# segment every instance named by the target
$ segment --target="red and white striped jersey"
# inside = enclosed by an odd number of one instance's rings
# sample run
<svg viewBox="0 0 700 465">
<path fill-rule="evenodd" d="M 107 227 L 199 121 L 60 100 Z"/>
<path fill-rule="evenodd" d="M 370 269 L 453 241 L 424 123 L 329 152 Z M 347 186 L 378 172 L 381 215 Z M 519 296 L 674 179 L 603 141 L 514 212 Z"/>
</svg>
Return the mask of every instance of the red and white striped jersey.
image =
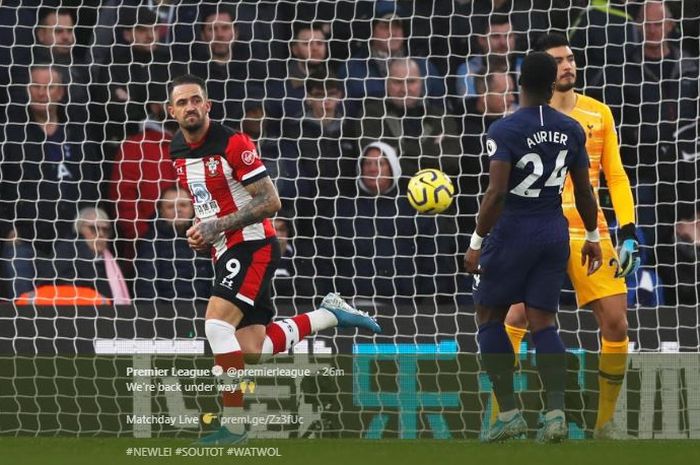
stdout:
<svg viewBox="0 0 700 465">
<path fill-rule="evenodd" d="M 252 198 L 245 186 L 268 175 L 252 140 L 246 135 L 211 121 L 209 132 L 199 143 L 190 145 L 185 140 L 182 132 L 178 130 L 171 143 L 170 152 L 180 187 L 190 192 L 193 201 L 196 218 L 202 222 L 231 214 L 243 208 Z M 262 222 L 250 225 L 239 230 L 223 232 L 213 245 L 211 254 L 215 260 L 227 250 L 237 244 L 247 241 L 263 240 L 275 236 L 274 227 L 269 219 L 264 219 Z"/>
</svg>

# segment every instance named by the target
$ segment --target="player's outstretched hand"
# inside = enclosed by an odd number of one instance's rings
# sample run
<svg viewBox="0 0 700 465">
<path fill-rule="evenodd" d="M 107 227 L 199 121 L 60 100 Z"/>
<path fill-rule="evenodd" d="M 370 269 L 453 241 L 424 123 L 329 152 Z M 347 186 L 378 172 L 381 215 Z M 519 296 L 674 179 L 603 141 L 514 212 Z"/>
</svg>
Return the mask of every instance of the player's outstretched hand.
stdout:
<svg viewBox="0 0 700 465">
<path fill-rule="evenodd" d="M 479 267 L 480 256 L 481 250 L 475 250 L 470 247 L 466 252 L 464 258 L 464 264 L 466 272 L 472 274 L 480 274 L 481 270 Z"/>
<path fill-rule="evenodd" d="M 597 271 L 602 265 L 602 251 L 599 242 L 593 242 L 585 241 L 582 247 L 581 254 L 582 258 L 581 263 L 582 267 L 587 265 L 587 275 L 590 275 Z"/>
</svg>

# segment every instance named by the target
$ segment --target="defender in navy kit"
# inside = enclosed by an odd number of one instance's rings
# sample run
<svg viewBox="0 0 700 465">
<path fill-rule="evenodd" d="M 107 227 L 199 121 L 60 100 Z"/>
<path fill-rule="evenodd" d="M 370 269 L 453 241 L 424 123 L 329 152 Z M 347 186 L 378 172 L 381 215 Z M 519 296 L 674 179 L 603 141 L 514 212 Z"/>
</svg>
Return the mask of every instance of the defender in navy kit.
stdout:
<svg viewBox="0 0 700 465">
<path fill-rule="evenodd" d="M 547 396 L 545 422 L 539 434 L 541 440 L 549 442 L 564 439 L 568 433 L 564 416 L 565 350 L 556 327 L 556 314 L 561 289 L 566 273 L 569 250 L 568 224 L 562 212 L 561 195 L 566 177 L 569 172 L 575 187 L 576 206 L 585 224 L 587 235 L 582 251 L 583 266 L 587 264 L 589 275 L 602 265 L 597 226 L 597 204 L 590 185 L 588 156 L 585 149 L 585 134 L 575 120 L 549 107 L 557 72 L 556 61 L 544 52 L 533 52 L 526 57 L 521 72 L 521 109 L 490 126 L 486 147 L 490 158 L 489 185 L 481 204 L 476 230 L 464 258 L 466 271 L 474 275 L 474 297 L 479 328 L 478 339 L 483 365 L 491 380 L 501 413 L 485 439 L 489 441 L 503 440 L 526 433 L 527 426 L 516 405 L 513 389 L 514 354 L 503 323 L 510 305 L 517 302 L 525 303 L 536 349 L 538 370 Z"/>
</svg>

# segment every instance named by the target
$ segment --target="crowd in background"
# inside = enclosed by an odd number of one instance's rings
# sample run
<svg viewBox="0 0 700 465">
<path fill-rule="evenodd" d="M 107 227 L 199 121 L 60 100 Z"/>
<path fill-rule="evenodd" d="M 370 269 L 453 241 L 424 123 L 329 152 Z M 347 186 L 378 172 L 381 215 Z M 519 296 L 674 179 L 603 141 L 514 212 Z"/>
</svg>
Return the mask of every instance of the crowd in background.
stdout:
<svg viewBox="0 0 700 465">
<path fill-rule="evenodd" d="M 517 82 L 521 59 L 541 33 L 567 33 L 577 58 L 579 91 L 604 101 L 612 108 L 620 137 L 622 157 L 635 194 L 644 265 L 631 280 L 630 305 L 697 304 L 700 290 L 698 191 L 698 163 L 700 159 L 698 51 L 700 8 L 695 2 L 565 0 L 327 1 L 248 1 L 205 3 L 163 0 L 51 1 L 2 2 L 0 6 L 0 100 L 4 122 L 0 135 L 0 298 L 26 302 L 51 292 L 77 292 L 90 303 L 121 303 L 208 299 L 213 274 L 211 258 L 190 250 L 184 235 L 194 218 L 189 194 L 176 186 L 168 145 L 176 128 L 167 115 L 167 83 L 178 74 L 192 73 L 206 80 L 212 119 L 246 132 L 254 139 L 285 206 L 275 220 L 283 257 L 274 279 L 276 296 L 311 299 L 330 291 L 368 300 L 470 302 L 470 282 L 460 271 L 459 258 L 474 227 L 480 193 L 486 188 L 484 136 L 491 123 L 518 108 Z M 406 180 L 422 168 L 439 168 L 453 178 L 457 191 L 456 202 L 444 215 L 418 215 L 405 200 Z M 613 224 L 609 199 L 603 187 L 600 201 Z"/>
</svg>

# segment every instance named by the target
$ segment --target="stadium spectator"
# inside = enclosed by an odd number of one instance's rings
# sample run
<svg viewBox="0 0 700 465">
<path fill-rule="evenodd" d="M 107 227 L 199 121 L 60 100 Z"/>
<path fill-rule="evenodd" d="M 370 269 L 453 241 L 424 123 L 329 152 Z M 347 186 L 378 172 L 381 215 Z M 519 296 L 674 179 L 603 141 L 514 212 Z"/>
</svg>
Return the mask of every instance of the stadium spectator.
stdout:
<svg viewBox="0 0 700 465">
<path fill-rule="evenodd" d="M 372 22 L 372 32 L 367 47 L 362 48 L 352 55 L 345 65 L 339 69 L 339 77 L 346 80 L 346 95 L 349 100 L 348 105 L 348 115 L 355 115 L 363 110 L 364 98 L 368 97 L 372 100 L 384 98 L 387 90 L 385 82 L 389 72 L 389 59 L 411 56 L 409 53 L 405 28 L 405 16 L 401 7 L 392 1 L 380 0 L 375 3 L 375 10 Z M 419 70 L 418 76 L 422 86 L 425 85 L 426 96 L 442 98 L 446 92 L 444 80 L 439 74 L 436 67 L 425 58 L 421 57 L 412 57 Z"/>
<path fill-rule="evenodd" d="M 587 94 L 607 104 L 613 111 L 616 120 L 619 121 L 622 102 L 621 92 L 624 82 L 623 69 L 625 62 L 625 47 L 640 42 L 640 35 L 632 20 L 625 10 L 625 2 L 621 0 L 615 0 L 608 2 L 590 1 L 572 20 L 569 32 L 571 46 L 576 55 L 577 68 L 583 71 L 579 74 L 578 87 L 585 88 Z"/>
<path fill-rule="evenodd" d="M 8 239 L 3 250 L 3 273 L 6 278 L 16 276 L 6 294 L 13 296 L 33 288 L 33 281 L 44 274 L 44 260 L 53 258 L 55 239 L 72 237 L 73 222 L 80 203 L 88 204 L 97 200 L 97 163 L 84 154 L 79 128 L 66 122 L 65 106 L 60 104 L 66 95 L 59 71 L 47 66 L 32 66 L 26 96 L 8 107 L 8 121 L 3 127 L 1 151 L 0 208 L 0 237 Z"/>
<path fill-rule="evenodd" d="M 355 162 L 352 157 L 356 152 L 355 145 L 346 138 L 349 121 L 344 118 L 342 82 L 333 76 L 326 78 L 324 72 L 307 79 L 305 84 L 307 96 L 304 100 L 303 117 L 293 124 L 287 125 L 286 137 L 280 143 L 282 157 L 280 161 L 281 176 L 278 182 L 281 198 L 289 204 L 293 201 L 297 229 L 303 236 L 313 236 L 316 228 L 313 223 L 318 214 L 331 208 L 333 199 L 348 190 L 348 179 L 354 176 Z"/>
<path fill-rule="evenodd" d="M 93 40 L 90 53 L 94 63 L 102 63 L 109 59 L 111 48 L 116 45 L 125 45 L 129 43 L 114 24 L 125 24 L 128 19 L 134 15 L 136 9 L 145 8 L 153 13 L 156 27 L 154 31 L 155 39 L 158 43 L 173 49 L 174 57 L 185 57 L 189 52 L 189 46 L 195 39 L 195 25 L 199 12 L 199 5 L 195 2 L 182 2 L 170 0 L 147 1 L 139 0 L 109 0 L 100 2 L 93 34 Z M 80 14 L 84 16 L 86 8 L 82 8 Z"/>
<path fill-rule="evenodd" d="M 624 69 L 623 103 L 621 133 L 623 163 L 629 167 L 635 167 L 630 172 L 631 177 L 636 183 L 639 222 L 650 244 L 665 243 L 665 247 L 672 247 L 673 239 L 674 209 L 662 206 L 677 202 L 677 171 L 680 152 L 675 149 L 678 130 L 694 123 L 698 115 L 698 57 L 686 57 L 669 37 L 674 27 L 673 17 L 665 4 L 659 1 L 649 1 L 639 10 L 637 18 L 643 40 L 641 44 L 630 49 Z"/>
<path fill-rule="evenodd" d="M 516 50 L 526 50 L 536 35 L 541 34 L 548 30 L 566 31 L 569 24 L 569 15 L 572 8 L 572 0 L 515 0 L 475 1 L 453 0 L 437 2 L 415 2 L 414 19 L 430 22 L 430 32 L 429 36 L 431 56 L 431 61 L 436 64 L 442 74 L 452 77 L 449 83 L 451 95 L 463 96 L 456 93 L 454 79 L 460 66 L 464 66 L 466 57 L 478 52 L 481 48 L 480 42 L 481 34 L 489 28 L 489 19 L 494 16 L 508 17 L 517 40 L 515 44 Z"/>
<path fill-rule="evenodd" d="M 189 194 L 177 186 L 172 186 L 165 190 L 158 202 L 158 212 L 146 235 L 140 240 L 135 264 L 137 270 L 135 294 L 136 299 L 159 300 L 163 301 L 184 300 L 188 301 L 206 299 L 210 297 L 212 282 L 214 275 L 211 259 L 205 254 L 197 253 L 187 245 L 186 231 L 193 223 L 194 211 Z"/>
<path fill-rule="evenodd" d="M 517 110 L 514 93 L 516 88 L 511 75 L 505 71 L 496 71 L 474 79 L 476 95 L 465 100 L 465 113 L 463 121 L 462 140 L 464 153 L 479 156 L 485 153 L 483 136 L 493 122 Z"/>
<path fill-rule="evenodd" d="M 513 74 L 515 80 L 519 74 L 523 59 L 522 54 L 516 49 L 516 35 L 507 15 L 501 14 L 494 14 L 489 16 L 488 24 L 482 35 L 478 35 L 477 41 L 479 46 L 479 51 L 468 58 L 456 71 L 457 76 L 455 86 L 457 95 L 463 97 L 478 95 L 474 78 L 504 69 Z"/>
<path fill-rule="evenodd" d="M 318 1 L 309 1 L 291 2 L 295 5 L 292 13 L 295 21 L 306 23 L 316 23 L 320 24 L 328 40 L 329 55 L 332 60 L 336 60 L 340 63 L 345 62 L 350 56 L 353 50 L 353 42 L 359 38 L 368 37 L 370 33 L 367 23 L 358 19 L 371 17 L 374 6 L 372 2 L 352 2 Z M 335 65 L 331 69 L 338 69 Z"/>
<path fill-rule="evenodd" d="M 460 195 L 458 199 L 461 227 L 460 231 L 471 231 L 475 226 L 475 216 L 478 209 L 478 194 L 483 193 L 487 187 L 488 159 L 485 144 L 485 135 L 492 123 L 513 112 L 516 108 L 514 94 L 515 86 L 511 74 L 505 71 L 496 71 L 483 76 L 475 76 L 475 88 L 477 95 L 464 100 L 465 114 L 462 120 L 462 156 L 460 161 L 462 172 L 459 184 Z"/>
<path fill-rule="evenodd" d="M 262 98 L 263 91 L 256 88 L 262 88 L 265 71 L 258 62 L 251 60 L 248 47 L 237 42 L 237 30 L 235 22 L 235 10 L 226 4 L 217 6 L 204 6 L 201 11 L 201 30 L 199 34 L 199 42 L 192 47 L 192 60 L 189 65 L 190 73 L 200 77 L 207 83 L 207 91 L 213 105 L 210 114 L 212 119 L 223 122 L 232 127 L 239 128 L 244 115 L 244 102 L 253 95 Z"/>
<path fill-rule="evenodd" d="M 362 299 L 374 299 L 378 300 L 429 297 L 433 298 L 443 284 L 436 275 L 446 269 L 435 266 L 442 261 L 438 255 L 436 217 L 427 215 L 417 215 L 401 192 L 399 186 L 402 170 L 397 153 L 393 147 L 383 142 L 373 142 L 366 147 L 359 159 L 356 174 L 357 189 L 355 195 L 339 197 L 336 201 L 334 224 L 336 229 L 334 251 L 319 247 L 316 254 L 322 255 L 330 253 L 337 271 L 336 286 L 339 292 Z M 320 284 L 325 277 L 335 274 L 332 270 L 320 267 L 317 280 Z"/>
<path fill-rule="evenodd" d="M 256 143 L 258 147 L 258 151 L 271 179 L 276 180 L 279 174 L 278 164 L 280 151 L 278 138 L 270 134 L 269 128 L 269 119 L 266 117 L 264 99 L 264 87 L 250 86 L 248 97 L 243 103 L 243 107 L 244 113 L 240 125 L 241 131 L 249 135 Z"/>
<path fill-rule="evenodd" d="M 33 49 L 33 60 L 37 63 L 49 63 L 61 73 L 63 83 L 69 86 L 69 98 L 72 103 L 78 102 L 83 104 L 87 102 L 87 91 L 86 86 L 89 75 L 89 69 L 87 64 L 84 60 L 85 49 L 77 46 L 74 32 L 75 22 L 73 14 L 70 10 L 46 7 L 39 10 L 39 24 L 35 30 L 36 44 Z"/>
<path fill-rule="evenodd" d="M 44 65 L 51 66 L 61 74 L 63 84 L 65 88 L 64 102 L 70 104 L 65 113 L 69 122 L 84 123 L 88 117 L 85 105 L 88 101 L 87 84 L 89 76 L 89 67 L 84 60 L 85 48 L 76 44 L 74 14 L 72 10 L 54 7 L 43 7 L 38 9 L 22 8 L 18 13 L 21 22 L 22 10 L 30 10 L 34 19 L 39 18 L 32 28 L 24 27 L 32 31 L 34 36 L 31 45 L 24 46 L 20 43 L 11 44 L 8 48 L 20 50 L 10 52 L 14 59 L 11 63 L 7 63 L 13 84 L 22 84 L 17 86 L 9 86 L 8 91 L 12 100 L 22 99 L 25 93 L 25 86 L 29 81 L 29 70 L 32 65 Z M 29 53 L 22 52 L 29 49 Z"/>
<path fill-rule="evenodd" d="M 327 40 L 321 24 L 317 23 L 296 23 L 294 37 L 290 48 L 291 56 L 287 63 L 284 79 L 268 79 L 267 90 L 267 113 L 271 121 L 269 125 L 273 134 L 288 138 L 286 125 L 290 124 L 294 125 L 295 121 L 303 115 L 303 103 L 306 96 L 305 82 L 312 74 L 322 76 L 333 72 L 329 69 Z"/>
<path fill-rule="evenodd" d="M 93 126 L 98 130 L 94 136 L 100 140 L 108 140 L 119 144 L 129 135 L 140 130 L 140 123 L 147 117 L 147 103 L 153 99 L 148 90 L 154 84 L 163 85 L 169 81 L 171 75 L 182 74 L 182 66 L 175 62 L 168 48 L 158 45 L 155 29 L 156 17 L 152 11 L 144 7 L 138 9 L 128 8 L 121 16 L 122 22 L 119 26 L 126 44 L 117 44 L 112 47 L 107 63 L 95 63 L 93 67 L 92 104 L 91 114 L 94 122 L 106 121 L 104 127 L 98 124 Z"/>
<path fill-rule="evenodd" d="M 125 257 L 133 257 L 135 253 L 135 240 L 144 236 L 151 226 L 152 219 L 156 211 L 156 204 L 162 193 L 176 183 L 176 176 L 169 153 L 169 144 L 175 129 L 166 118 L 165 103 L 167 99 L 166 85 L 154 86 L 152 96 L 153 101 L 148 103 L 148 118 L 142 122 L 142 130 L 126 139 L 121 145 L 115 157 L 109 189 L 109 198 L 114 206 L 118 240 L 126 240 L 125 245 L 118 247 Z"/>
<path fill-rule="evenodd" d="M 130 304 L 131 300 L 124 277 L 115 257 L 110 249 L 110 244 L 113 234 L 111 221 L 107 213 L 98 208 L 88 207 L 80 210 L 74 224 L 75 235 L 71 238 L 57 241 L 54 264 L 55 270 L 55 283 L 60 284 L 69 284 L 93 288 L 103 296 L 109 298 L 116 305 L 123 305 Z"/>
<path fill-rule="evenodd" d="M 677 278 L 671 287 L 672 295 L 669 304 L 675 304 L 697 306 L 700 299 L 700 216 L 694 211 L 691 215 L 684 217 L 675 224 L 675 253 L 672 259 L 675 265 L 675 274 Z"/>
<path fill-rule="evenodd" d="M 0 5 L 0 105 L 6 105 L 9 101 L 10 84 L 25 83 L 17 80 L 17 74 L 23 74 L 22 70 L 31 63 L 31 46 L 34 40 L 33 33 L 33 27 L 36 23 L 36 10 L 29 8 L 18 8 L 21 2 L 17 1 L 13 2 L 3 1 Z"/>
<path fill-rule="evenodd" d="M 273 282 L 273 289 L 275 297 L 295 298 L 296 301 L 300 298 L 312 299 L 316 294 L 312 281 L 313 277 L 313 270 L 309 269 L 304 272 L 300 273 L 300 265 L 304 263 L 310 263 L 309 259 L 301 260 L 297 257 L 294 238 L 295 232 L 292 217 L 288 212 L 283 211 L 274 219 L 273 223 L 279 243 L 281 254 L 281 259 L 274 274 Z"/>
<path fill-rule="evenodd" d="M 380 140 L 389 144 L 395 149 L 400 160 L 402 171 L 406 176 L 411 176 L 421 168 L 438 168 L 451 176 L 460 175 L 460 164 L 461 150 L 458 133 L 458 125 L 455 119 L 445 113 L 444 106 L 432 102 L 426 98 L 418 62 L 411 58 L 396 58 L 389 61 L 386 83 L 386 100 L 369 100 L 365 105 L 365 111 L 357 124 L 356 131 L 361 137 L 364 145 L 373 140 Z"/>
</svg>

